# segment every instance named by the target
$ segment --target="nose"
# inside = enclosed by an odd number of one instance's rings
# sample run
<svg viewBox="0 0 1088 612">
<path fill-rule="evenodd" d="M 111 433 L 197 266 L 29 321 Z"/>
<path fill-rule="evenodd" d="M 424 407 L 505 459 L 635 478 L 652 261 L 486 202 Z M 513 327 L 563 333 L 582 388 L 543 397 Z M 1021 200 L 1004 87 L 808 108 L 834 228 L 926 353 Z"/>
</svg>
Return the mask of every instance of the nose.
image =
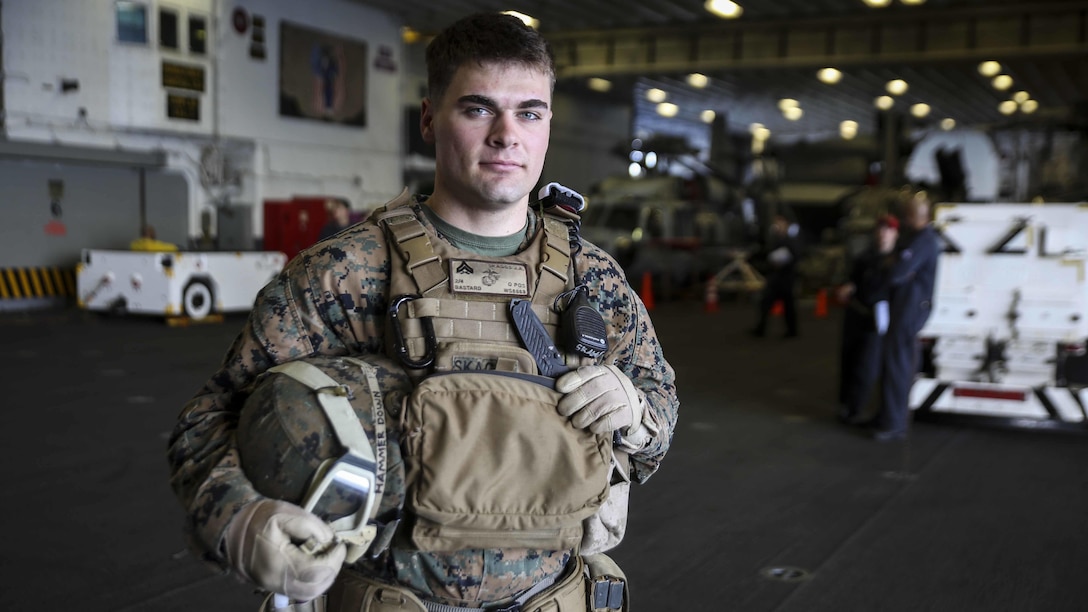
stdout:
<svg viewBox="0 0 1088 612">
<path fill-rule="evenodd" d="M 492 123 L 488 141 L 491 146 L 503 148 L 511 147 L 516 145 L 518 141 L 516 121 L 512 112 L 499 112 Z"/>
</svg>

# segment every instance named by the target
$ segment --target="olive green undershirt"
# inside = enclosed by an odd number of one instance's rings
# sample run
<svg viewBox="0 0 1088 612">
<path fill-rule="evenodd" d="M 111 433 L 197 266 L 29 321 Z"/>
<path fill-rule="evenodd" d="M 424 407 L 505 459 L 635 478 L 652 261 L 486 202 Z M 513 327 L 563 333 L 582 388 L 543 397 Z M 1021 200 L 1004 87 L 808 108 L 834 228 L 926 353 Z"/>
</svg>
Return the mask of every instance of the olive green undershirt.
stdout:
<svg viewBox="0 0 1088 612">
<path fill-rule="evenodd" d="M 482 236 L 459 229 L 438 216 L 429 206 L 423 205 L 421 207 L 428 220 L 440 235 L 450 242 L 454 247 L 488 257 L 503 257 L 513 255 L 520 251 L 535 232 L 536 226 L 536 216 L 528 212 L 526 222 L 521 230 L 515 233 L 503 236 Z"/>
</svg>

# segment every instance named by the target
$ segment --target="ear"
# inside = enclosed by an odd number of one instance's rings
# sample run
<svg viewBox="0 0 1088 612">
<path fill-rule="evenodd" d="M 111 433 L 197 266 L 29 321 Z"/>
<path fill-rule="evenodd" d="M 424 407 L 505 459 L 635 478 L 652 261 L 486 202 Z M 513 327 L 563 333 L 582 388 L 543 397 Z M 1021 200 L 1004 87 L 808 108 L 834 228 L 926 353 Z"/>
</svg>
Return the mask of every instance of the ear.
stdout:
<svg viewBox="0 0 1088 612">
<path fill-rule="evenodd" d="M 424 98 L 421 104 L 420 130 L 424 141 L 428 144 L 434 144 L 435 140 L 434 136 L 433 117 L 434 108 L 429 98 Z"/>
</svg>

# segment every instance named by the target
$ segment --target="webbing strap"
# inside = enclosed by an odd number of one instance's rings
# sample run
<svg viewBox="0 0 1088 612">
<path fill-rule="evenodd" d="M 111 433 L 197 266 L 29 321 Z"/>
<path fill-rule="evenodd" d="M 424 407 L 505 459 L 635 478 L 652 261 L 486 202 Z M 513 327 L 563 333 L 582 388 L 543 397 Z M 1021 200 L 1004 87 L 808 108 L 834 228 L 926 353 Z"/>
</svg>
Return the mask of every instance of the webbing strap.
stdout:
<svg viewBox="0 0 1088 612">
<path fill-rule="evenodd" d="M 538 305 L 551 306 L 551 301 L 566 289 L 568 279 L 567 272 L 571 262 L 569 235 L 567 225 L 561 221 L 547 216 L 543 216 L 545 237 L 542 255 L 542 262 L 539 282 L 533 297 L 533 304 Z"/>
<path fill-rule="evenodd" d="M 402 207 L 383 214 L 381 219 L 394 238 L 394 245 L 407 263 L 408 271 L 415 281 L 421 294 L 425 295 L 445 282 L 447 278 L 440 257 L 435 253 L 424 227 L 410 208 Z"/>
<path fill-rule="evenodd" d="M 493 321 L 505 323 L 510 323 L 509 307 L 506 303 L 482 301 L 472 301 L 436 298 L 421 298 L 408 302 L 408 317 L 413 318 L 425 317 L 459 319 L 477 321 Z M 545 325 L 559 325 L 560 315 L 554 312 L 549 305 L 533 306 L 533 310 Z"/>
<path fill-rule="evenodd" d="M 507 322 L 478 321 L 447 318 L 429 319 L 436 337 L 442 342 L 453 340 L 474 340 L 521 344 L 514 325 Z M 426 353 L 427 341 L 421 319 L 406 319 L 401 321 L 405 343 L 411 355 L 421 355 Z M 558 324 L 546 324 L 545 328 L 551 337 L 556 338 Z"/>
<path fill-rule="evenodd" d="M 370 402 L 375 432 L 375 444 L 377 448 L 375 481 L 375 499 L 373 509 L 373 514 L 377 515 L 384 491 L 386 476 L 387 448 L 388 440 L 387 435 L 386 412 L 384 406 L 384 400 L 377 378 L 375 367 L 366 361 L 352 357 L 343 357 L 344 360 L 360 367 L 367 379 L 367 386 L 370 393 Z"/>
</svg>

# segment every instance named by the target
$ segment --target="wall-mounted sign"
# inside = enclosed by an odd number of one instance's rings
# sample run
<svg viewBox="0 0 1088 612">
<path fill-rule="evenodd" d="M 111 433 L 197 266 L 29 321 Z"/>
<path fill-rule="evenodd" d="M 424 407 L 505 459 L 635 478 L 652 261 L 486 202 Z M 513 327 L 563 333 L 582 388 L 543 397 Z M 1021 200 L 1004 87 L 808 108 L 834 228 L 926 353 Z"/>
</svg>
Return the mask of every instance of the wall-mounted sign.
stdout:
<svg viewBox="0 0 1088 612">
<path fill-rule="evenodd" d="M 259 15 L 253 15 L 252 22 L 252 29 L 251 42 L 249 50 L 250 57 L 262 61 L 266 59 L 265 38 L 265 20 L 263 16 Z"/>
<path fill-rule="evenodd" d="M 200 66 L 192 66 L 164 61 L 162 65 L 162 83 L 163 87 L 201 92 L 205 92 L 205 69 Z"/>
<path fill-rule="evenodd" d="M 191 96 L 167 94 L 167 118 L 182 119 L 194 121 L 200 121 L 200 98 Z"/>
</svg>

